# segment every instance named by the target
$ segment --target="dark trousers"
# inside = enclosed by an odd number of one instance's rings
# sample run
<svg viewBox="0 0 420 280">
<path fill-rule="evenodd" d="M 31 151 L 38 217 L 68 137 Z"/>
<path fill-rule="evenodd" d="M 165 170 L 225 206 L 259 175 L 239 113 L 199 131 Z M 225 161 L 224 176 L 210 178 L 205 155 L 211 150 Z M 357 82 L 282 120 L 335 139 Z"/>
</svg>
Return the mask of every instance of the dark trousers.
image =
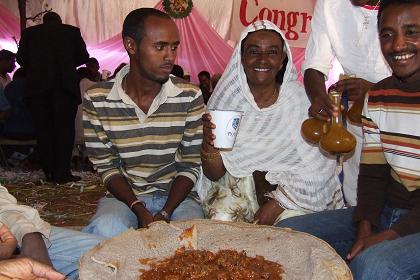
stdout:
<svg viewBox="0 0 420 280">
<path fill-rule="evenodd" d="M 78 106 L 76 97 L 62 89 L 53 89 L 30 97 L 29 104 L 37 131 L 37 145 L 41 163 L 44 172 L 48 179 L 58 180 L 63 179 L 71 175 L 70 169 L 71 165 L 71 159 L 74 142 L 75 132 L 75 118 Z"/>
</svg>

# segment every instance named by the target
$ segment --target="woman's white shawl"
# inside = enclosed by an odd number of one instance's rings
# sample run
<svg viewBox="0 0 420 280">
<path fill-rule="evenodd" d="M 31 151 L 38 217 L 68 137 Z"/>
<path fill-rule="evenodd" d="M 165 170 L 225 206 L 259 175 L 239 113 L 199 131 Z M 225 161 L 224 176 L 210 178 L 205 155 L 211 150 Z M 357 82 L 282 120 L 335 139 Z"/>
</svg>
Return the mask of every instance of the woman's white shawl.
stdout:
<svg viewBox="0 0 420 280">
<path fill-rule="evenodd" d="M 241 121 L 239 130 L 233 150 L 221 152 L 222 158 L 227 171 L 235 177 L 240 178 L 251 176 L 254 171 L 268 171 L 266 178 L 270 183 L 280 186 L 269 195 L 277 200 L 282 207 L 286 209 L 308 212 L 340 208 L 344 207 L 340 183 L 336 174 L 336 158 L 328 158 L 321 154 L 318 148 L 305 142 L 301 136 L 300 131 L 301 123 L 308 117 L 307 110 L 310 105 L 303 87 L 298 83 L 289 45 L 285 43 L 284 50 L 287 54 L 288 62 L 278 100 L 268 108 L 260 109 L 257 105 L 247 83 L 247 79 L 241 61 L 241 43 L 249 33 L 264 29 L 274 30 L 282 36 L 286 43 L 284 36 L 278 27 L 268 21 L 258 21 L 248 26 L 242 33 L 240 41 L 237 45 L 227 67 L 217 85 L 208 103 L 208 109 L 238 110 L 244 113 Z M 203 183 L 209 183 L 206 177 Z"/>
</svg>

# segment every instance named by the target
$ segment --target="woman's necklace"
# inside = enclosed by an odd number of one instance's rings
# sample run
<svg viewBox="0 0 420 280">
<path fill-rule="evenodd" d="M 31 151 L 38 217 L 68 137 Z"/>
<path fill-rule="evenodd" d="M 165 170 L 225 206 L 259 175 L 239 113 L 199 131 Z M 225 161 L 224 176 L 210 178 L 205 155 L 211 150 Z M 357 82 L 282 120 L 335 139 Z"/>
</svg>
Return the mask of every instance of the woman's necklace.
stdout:
<svg viewBox="0 0 420 280">
<path fill-rule="evenodd" d="M 268 99 L 261 102 L 261 101 L 257 103 L 258 107 L 261 108 L 265 108 L 270 106 L 275 103 L 279 95 L 279 90 L 277 84 L 276 86 L 273 93 Z"/>
<path fill-rule="evenodd" d="M 368 14 L 365 14 L 363 11 L 363 7 L 362 9 L 362 14 L 364 18 L 363 23 L 363 28 L 364 30 L 368 30 L 370 22 L 370 18 L 372 15 L 372 13 L 368 12 Z M 375 6 L 374 6 L 372 10 L 377 10 L 379 3 L 380 5 L 381 0 L 378 0 L 378 1 Z"/>
</svg>

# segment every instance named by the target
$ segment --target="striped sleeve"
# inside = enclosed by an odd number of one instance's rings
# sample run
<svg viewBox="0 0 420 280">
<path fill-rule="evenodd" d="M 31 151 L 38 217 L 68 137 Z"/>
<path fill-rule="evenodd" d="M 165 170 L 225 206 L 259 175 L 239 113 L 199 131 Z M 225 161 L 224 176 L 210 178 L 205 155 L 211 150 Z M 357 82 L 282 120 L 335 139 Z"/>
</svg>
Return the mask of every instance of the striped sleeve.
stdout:
<svg viewBox="0 0 420 280">
<path fill-rule="evenodd" d="M 103 183 L 106 185 L 110 178 L 118 174 L 121 174 L 120 167 L 121 160 L 118 153 L 112 149 L 116 149 L 109 140 L 104 130 L 94 104 L 89 94 L 85 94 L 83 104 L 83 118 L 84 134 L 86 149 L 90 160 L 100 175 Z"/>
<path fill-rule="evenodd" d="M 387 164 L 384 153 L 383 148 L 380 137 L 380 131 L 377 125 L 372 121 L 368 108 L 368 104 L 365 103 L 364 110 L 362 116 L 363 134 L 364 138 L 360 164 Z"/>
<path fill-rule="evenodd" d="M 419 106 L 420 102 L 419 81 L 409 82 L 401 82 L 396 76 L 391 76 L 375 85 L 369 93 L 368 112 L 365 105 L 364 118 L 365 144 L 363 149 L 358 184 L 358 204 L 353 215 L 354 221 L 365 219 L 371 221 L 374 226 L 378 225 L 380 212 L 386 204 L 393 208 L 409 209 L 410 211 L 391 227 L 398 235 L 403 236 L 419 232 L 420 228 L 420 155 L 419 151 L 420 145 L 419 129 L 420 113 Z"/>
<path fill-rule="evenodd" d="M 184 176 L 192 180 L 195 184 L 199 177 L 200 173 L 200 167 L 201 163 L 200 152 L 203 135 L 202 116 L 204 113 L 204 105 L 201 91 L 198 91 L 191 102 L 187 115 L 185 128 L 183 136 L 175 156 L 177 176 Z"/>
<path fill-rule="evenodd" d="M 368 220 L 374 227 L 378 228 L 380 216 L 385 202 L 386 187 L 390 176 L 390 166 L 387 164 L 380 139 L 380 131 L 377 125 L 372 120 L 369 112 L 368 97 L 366 98 L 362 116 L 362 120 L 364 139 L 362 151 L 358 181 L 357 192 L 358 203 L 353 213 L 353 222 L 357 223 L 363 220 Z"/>
</svg>

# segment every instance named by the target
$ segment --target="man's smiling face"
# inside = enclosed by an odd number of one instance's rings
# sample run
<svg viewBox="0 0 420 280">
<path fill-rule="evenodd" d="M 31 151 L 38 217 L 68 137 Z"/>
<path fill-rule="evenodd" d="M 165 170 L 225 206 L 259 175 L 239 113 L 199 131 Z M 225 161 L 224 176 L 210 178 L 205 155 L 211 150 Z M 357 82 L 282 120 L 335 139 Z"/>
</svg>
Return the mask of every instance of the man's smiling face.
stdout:
<svg viewBox="0 0 420 280">
<path fill-rule="evenodd" d="M 384 56 L 396 76 L 404 81 L 409 82 L 420 80 L 420 5 L 416 4 L 396 4 L 386 7 L 381 16 L 378 24 L 381 48 Z"/>
</svg>

